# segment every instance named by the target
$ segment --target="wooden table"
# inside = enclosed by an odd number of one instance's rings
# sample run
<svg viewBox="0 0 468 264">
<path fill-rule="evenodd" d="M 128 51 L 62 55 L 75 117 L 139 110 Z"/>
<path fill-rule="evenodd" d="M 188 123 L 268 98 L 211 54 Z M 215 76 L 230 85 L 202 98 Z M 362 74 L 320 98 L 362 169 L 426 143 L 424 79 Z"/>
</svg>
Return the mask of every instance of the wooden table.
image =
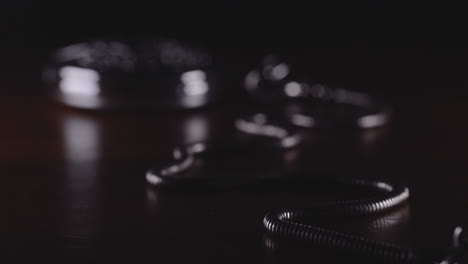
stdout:
<svg viewBox="0 0 468 264">
<path fill-rule="evenodd" d="M 101 263 L 105 261 L 124 260 L 128 262 L 194 263 L 338 263 L 349 260 L 348 256 L 292 243 L 274 254 L 265 250 L 262 218 L 267 211 L 288 206 L 299 207 L 318 200 L 331 199 L 344 195 L 336 192 L 311 192 L 294 190 L 258 190 L 209 193 L 179 193 L 155 191 L 145 186 L 144 175 L 148 168 L 166 159 L 172 148 L 181 144 L 214 138 L 228 139 L 233 132 L 232 118 L 249 109 L 235 103 L 220 104 L 193 111 L 176 111 L 109 113 L 75 110 L 56 104 L 36 90 L 41 85 L 35 72 L 16 70 L 3 73 L 0 82 L 3 88 L 0 100 L 0 253 L 9 260 L 1 263 L 29 263 L 33 261 L 48 263 Z M 452 228 L 468 222 L 468 193 L 466 189 L 468 182 L 468 105 L 464 96 L 432 95 L 406 96 L 396 95 L 392 97 L 395 110 L 392 122 L 387 128 L 362 132 L 350 130 L 325 130 L 303 131 L 306 141 L 288 157 L 294 166 L 313 170 L 338 170 L 351 175 L 375 175 L 405 181 L 412 191 L 410 203 L 378 219 L 343 220 L 328 224 L 338 229 L 352 231 L 369 237 L 421 248 L 437 255 L 450 244 Z M 237 156 L 228 161 L 224 156 L 210 162 L 227 170 L 242 169 L 243 158 Z M 260 168 L 271 168 L 274 154 L 258 155 Z"/>
</svg>

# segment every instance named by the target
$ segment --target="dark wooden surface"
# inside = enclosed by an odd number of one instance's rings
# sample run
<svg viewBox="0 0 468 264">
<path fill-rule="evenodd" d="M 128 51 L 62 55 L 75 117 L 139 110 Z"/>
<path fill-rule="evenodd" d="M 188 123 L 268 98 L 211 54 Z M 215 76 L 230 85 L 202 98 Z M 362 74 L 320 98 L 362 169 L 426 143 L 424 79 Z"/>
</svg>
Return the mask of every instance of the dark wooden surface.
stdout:
<svg viewBox="0 0 468 264">
<path fill-rule="evenodd" d="M 262 217 L 270 210 L 287 206 L 298 207 L 319 200 L 333 199 L 344 195 L 335 191 L 311 193 L 282 190 L 214 193 L 177 193 L 154 191 L 145 186 L 144 175 L 148 168 L 166 159 L 171 149 L 179 144 L 214 138 L 228 139 L 233 133 L 232 120 L 238 113 L 248 111 L 242 104 L 216 105 L 195 111 L 107 113 L 75 110 L 53 103 L 39 92 L 40 83 L 35 73 L 27 72 L 20 70 L 4 72 L 0 78 L 2 93 L 0 101 L 0 253 L 9 260 L 3 263 L 29 263 L 33 261 L 48 263 L 101 263 L 105 261 L 122 260 L 140 263 L 151 261 L 162 263 L 312 263 L 338 263 L 349 259 L 341 254 L 299 246 L 290 246 L 278 253 L 266 252 L 263 241 Z M 447 95 L 442 96 L 432 95 L 407 97 L 399 95 L 392 98 L 395 109 L 393 120 L 387 128 L 369 131 L 335 130 L 303 131 L 306 139 L 299 149 L 288 156 L 290 165 L 317 171 L 334 170 L 351 175 L 361 174 L 402 180 L 410 186 L 412 196 L 409 204 L 378 219 L 339 221 L 332 226 L 370 237 L 421 248 L 427 253 L 438 255 L 449 245 L 453 228 L 468 221 L 467 165 L 468 161 L 468 105 L 464 96 Z M 220 169 L 242 171 L 243 157 L 237 156 L 228 161 L 224 156 L 210 161 Z M 264 168 L 276 167 L 277 154 L 267 153 L 255 157 Z"/>
<path fill-rule="evenodd" d="M 242 261 L 265 263 L 272 263 L 262 246 L 262 217 L 269 209 L 301 205 L 316 198 L 314 194 L 237 193 L 196 195 L 153 192 L 146 187 L 143 180 L 144 173 L 152 164 L 164 158 L 172 147 L 184 142 L 191 142 L 229 133 L 235 111 L 228 109 L 169 114 L 131 114 L 119 115 L 85 112 L 59 107 L 40 97 L 3 97 L 0 109 L 2 128 L 0 132 L 1 212 L 1 248 L 8 256 L 24 260 L 65 258 L 67 262 L 79 259 L 88 261 L 128 257 L 132 259 L 148 257 L 167 262 L 200 261 L 212 263 L 220 261 L 232 263 Z M 452 227 L 467 222 L 466 159 L 468 153 L 466 105 L 462 98 L 423 98 L 401 99 L 395 103 L 395 118 L 382 140 L 370 132 L 351 136 L 341 133 L 314 134 L 300 149 L 298 165 L 313 169 L 334 168 L 351 173 L 375 174 L 405 180 L 413 192 L 409 207 L 399 209 L 373 228 L 360 230 L 369 236 L 432 249 L 443 248 L 448 244 Z M 311 253 L 309 258 L 324 263 L 335 263 L 326 256 Z M 242 162 L 236 156 L 233 162 Z M 352 224 L 348 229 L 356 231 Z"/>
</svg>

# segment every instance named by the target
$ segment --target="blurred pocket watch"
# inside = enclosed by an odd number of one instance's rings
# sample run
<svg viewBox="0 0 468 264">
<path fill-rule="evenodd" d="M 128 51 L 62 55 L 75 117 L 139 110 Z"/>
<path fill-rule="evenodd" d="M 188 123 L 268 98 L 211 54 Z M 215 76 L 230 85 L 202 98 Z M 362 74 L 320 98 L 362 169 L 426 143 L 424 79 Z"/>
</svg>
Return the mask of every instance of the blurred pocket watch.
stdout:
<svg viewBox="0 0 468 264">
<path fill-rule="evenodd" d="M 289 61 L 274 55 L 263 57 L 259 64 L 248 72 L 244 80 L 244 87 L 251 98 L 258 102 L 269 104 L 287 103 L 284 113 L 285 121 L 296 126 L 305 128 L 320 127 L 351 126 L 361 128 L 373 128 L 387 124 L 390 118 L 391 110 L 389 105 L 365 93 L 339 88 L 332 88 L 320 83 L 316 83 L 303 76 L 293 67 Z"/>
<path fill-rule="evenodd" d="M 215 75 L 212 56 L 204 50 L 195 46 L 169 39 L 149 38 L 129 41 L 107 40 L 96 40 L 75 44 L 58 49 L 51 56 L 43 72 L 43 78 L 53 98 L 66 105 L 79 108 L 92 109 L 153 108 L 194 108 L 204 106 L 217 98 L 218 92 Z"/>
</svg>

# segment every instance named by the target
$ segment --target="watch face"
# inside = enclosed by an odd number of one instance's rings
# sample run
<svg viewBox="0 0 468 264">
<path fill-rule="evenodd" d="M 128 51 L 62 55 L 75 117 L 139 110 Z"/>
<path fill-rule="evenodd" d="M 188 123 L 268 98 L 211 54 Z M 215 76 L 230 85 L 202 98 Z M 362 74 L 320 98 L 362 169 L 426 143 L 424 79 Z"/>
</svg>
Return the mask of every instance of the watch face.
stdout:
<svg viewBox="0 0 468 264">
<path fill-rule="evenodd" d="M 95 109 L 136 108 L 194 108 L 203 106 L 214 100 L 217 96 L 216 74 L 215 74 L 212 56 L 203 49 L 171 39 L 146 38 L 122 41 L 105 39 L 85 42 L 72 45 L 57 50 L 51 57 L 45 68 L 43 76 L 54 98 L 67 105 L 80 108 Z"/>
</svg>

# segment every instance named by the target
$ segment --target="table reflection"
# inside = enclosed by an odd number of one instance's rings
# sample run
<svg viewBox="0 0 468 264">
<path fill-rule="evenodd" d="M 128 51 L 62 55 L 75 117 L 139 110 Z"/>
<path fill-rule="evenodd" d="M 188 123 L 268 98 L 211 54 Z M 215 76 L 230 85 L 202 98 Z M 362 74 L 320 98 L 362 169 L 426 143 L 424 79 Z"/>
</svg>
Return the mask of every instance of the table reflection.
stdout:
<svg viewBox="0 0 468 264">
<path fill-rule="evenodd" d="M 144 171 L 148 169 L 148 160 L 157 161 L 165 158 L 161 155 L 168 153 L 170 149 L 180 144 L 208 140 L 212 135 L 212 118 L 202 113 L 180 113 L 170 117 L 166 121 L 154 122 L 156 118 L 165 119 L 157 113 L 152 114 L 132 113 L 106 113 L 82 111 L 78 111 L 71 109 L 60 109 L 58 116 L 58 126 L 62 149 L 64 177 L 64 231 L 68 249 L 81 249 L 90 248 L 92 243 L 96 241 L 99 231 L 115 228 L 109 221 L 113 221 L 115 225 L 119 225 L 119 221 L 109 219 L 109 215 L 120 215 L 114 208 L 122 208 L 117 203 L 122 202 L 123 198 L 115 197 L 116 193 L 139 193 L 142 187 L 139 179 L 143 179 Z M 128 197 L 129 206 L 136 208 L 144 207 L 144 191 L 141 196 L 132 196 Z M 135 213 L 139 215 L 138 209 L 127 209 Z M 135 222 L 145 216 L 136 216 Z M 115 174 L 119 177 L 108 177 Z M 160 139 L 167 138 L 166 142 Z"/>
<path fill-rule="evenodd" d="M 67 113 L 62 116 L 60 121 L 63 145 L 63 156 L 65 160 L 64 184 L 65 204 L 65 228 L 64 232 L 67 244 L 66 248 L 70 250 L 77 250 L 90 247 L 90 244 L 97 229 L 96 223 L 99 189 L 99 173 L 100 165 L 97 161 L 101 156 L 101 134 L 102 128 L 99 122 L 84 115 L 73 113 Z"/>
</svg>

